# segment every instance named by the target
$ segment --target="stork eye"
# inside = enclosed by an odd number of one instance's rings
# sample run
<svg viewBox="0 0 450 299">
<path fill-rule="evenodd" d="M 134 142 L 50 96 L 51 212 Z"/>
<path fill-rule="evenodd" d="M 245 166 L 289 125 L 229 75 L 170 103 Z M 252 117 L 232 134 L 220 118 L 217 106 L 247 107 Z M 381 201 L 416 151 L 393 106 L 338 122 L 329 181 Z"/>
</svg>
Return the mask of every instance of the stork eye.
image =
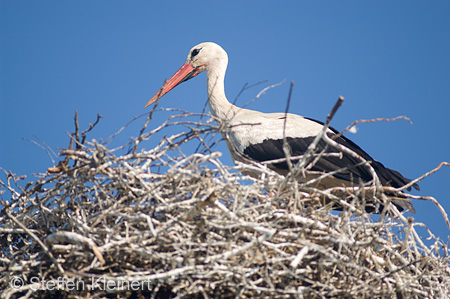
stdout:
<svg viewBox="0 0 450 299">
<path fill-rule="evenodd" d="M 199 53 L 201 49 L 194 49 L 191 54 L 191 58 L 192 58 L 199 54 Z"/>
</svg>

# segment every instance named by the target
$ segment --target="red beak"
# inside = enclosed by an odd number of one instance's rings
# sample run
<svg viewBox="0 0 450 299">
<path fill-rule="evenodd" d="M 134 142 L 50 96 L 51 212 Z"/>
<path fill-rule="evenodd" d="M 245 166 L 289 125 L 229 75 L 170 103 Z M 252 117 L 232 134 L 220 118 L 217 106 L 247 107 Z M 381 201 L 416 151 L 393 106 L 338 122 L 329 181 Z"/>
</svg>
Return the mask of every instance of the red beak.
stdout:
<svg viewBox="0 0 450 299">
<path fill-rule="evenodd" d="M 187 64 L 184 64 L 170 79 L 166 81 L 160 89 L 147 103 L 144 108 L 146 108 L 159 99 L 175 87 L 181 83 L 186 81 L 198 75 L 198 68 L 194 68 L 191 63 Z"/>
</svg>

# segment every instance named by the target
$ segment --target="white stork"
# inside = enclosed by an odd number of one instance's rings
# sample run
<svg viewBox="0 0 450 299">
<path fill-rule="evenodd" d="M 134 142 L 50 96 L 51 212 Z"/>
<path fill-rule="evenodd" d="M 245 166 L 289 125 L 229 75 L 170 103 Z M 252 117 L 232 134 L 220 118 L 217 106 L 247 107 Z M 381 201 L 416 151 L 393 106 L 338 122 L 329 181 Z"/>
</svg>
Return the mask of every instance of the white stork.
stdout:
<svg viewBox="0 0 450 299">
<path fill-rule="evenodd" d="M 159 99 L 177 85 L 190 79 L 205 71 L 207 72 L 207 90 L 210 109 L 217 122 L 223 125 L 227 128 L 224 138 L 234 161 L 244 161 L 248 159 L 259 162 L 281 159 L 285 157 L 282 143 L 287 142 L 292 157 L 303 155 L 308 147 L 319 133 L 323 130 L 323 122 L 288 113 L 266 113 L 240 108 L 230 103 L 225 96 L 224 80 L 229 57 L 223 48 L 213 42 L 206 42 L 197 45 L 191 49 L 184 64 L 161 88 L 149 101 L 145 106 L 145 108 Z M 318 172 L 330 172 L 347 167 L 347 171 L 337 173 L 317 187 L 326 188 L 333 186 L 349 186 L 372 181 L 373 177 L 368 167 L 363 165 L 352 156 L 328 145 L 327 153 L 342 153 L 338 155 L 325 155 L 317 161 L 310 170 Z M 359 155 L 365 160 L 370 162 L 382 185 L 398 188 L 410 182 L 398 172 L 385 167 L 371 157 L 356 144 L 344 136 L 334 136 L 335 141 Z M 415 211 L 409 200 L 401 198 L 391 200 L 401 210 L 407 209 Z M 289 164 L 285 161 L 271 164 L 271 168 L 281 174 L 287 174 Z M 316 145 L 319 151 L 325 148 L 327 143 L 322 140 Z M 327 131 L 328 136 L 332 137 L 339 132 L 330 127 Z M 382 211 L 371 207 L 366 207 L 367 212 L 377 212 Z M 414 187 L 418 189 L 416 183 Z"/>
</svg>

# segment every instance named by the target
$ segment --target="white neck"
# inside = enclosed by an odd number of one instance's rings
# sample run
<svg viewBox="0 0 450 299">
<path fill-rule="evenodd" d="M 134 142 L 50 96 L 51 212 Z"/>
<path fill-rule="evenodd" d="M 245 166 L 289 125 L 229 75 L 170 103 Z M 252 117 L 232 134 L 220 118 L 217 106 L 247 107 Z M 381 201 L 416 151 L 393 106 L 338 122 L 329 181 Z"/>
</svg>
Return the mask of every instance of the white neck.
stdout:
<svg viewBox="0 0 450 299">
<path fill-rule="evenodd" d="M 215 64 L 208 68 L 207 73 L 207 88 L 208 94 L 209 104 L 212 114 L 216 117 L 218 121 L 222 121 L 226 122 L 230 120 L 235 114 L 237 112 L 238 108 L 229 102 L 226 97 L 224 89 L 224 81 L 227 64 L 226 63 L 219 63 Z"/>
</svg>

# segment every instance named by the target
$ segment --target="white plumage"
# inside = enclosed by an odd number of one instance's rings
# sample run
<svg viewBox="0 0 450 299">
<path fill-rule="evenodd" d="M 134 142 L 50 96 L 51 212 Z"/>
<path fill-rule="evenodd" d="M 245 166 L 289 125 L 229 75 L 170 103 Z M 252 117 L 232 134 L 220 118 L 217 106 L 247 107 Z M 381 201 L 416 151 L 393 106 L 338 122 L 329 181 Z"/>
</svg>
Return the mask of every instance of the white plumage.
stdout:
<svg viewBox="0 0 450 299">
<path fill-rule="evenodd" d="M 324 128 L 321 124 L 308 120 L 301 116 L 293 114 L 277 113 L 270 113 L 270 114 L 244 109 L 237 108 L 237 113 L 227 121 L 227 125 L 229 132 L 229 136 L 234 142 L 234 147 L 243 153 L 246 148 L 253 144 L 258 144 L 268 139 L 281 140 L 285 137 L 289 138 L 302 138 L 315 137 Z M 332 130 L 327 131 L 331 133 Z"/>
</svg>

